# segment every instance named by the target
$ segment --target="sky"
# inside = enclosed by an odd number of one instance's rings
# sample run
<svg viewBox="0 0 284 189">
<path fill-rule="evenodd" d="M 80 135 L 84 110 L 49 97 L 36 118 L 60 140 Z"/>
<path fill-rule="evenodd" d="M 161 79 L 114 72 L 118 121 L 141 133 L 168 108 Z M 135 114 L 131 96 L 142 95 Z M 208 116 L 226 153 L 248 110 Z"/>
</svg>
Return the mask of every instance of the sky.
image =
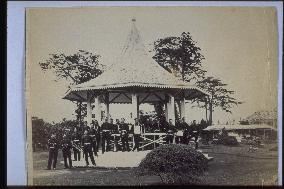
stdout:
<svg viewBox="0 0 284 189">
<path fill-rule="evenodd" d="M 271 8 L 209 7 L 129 7 L 108 7 L 92 8 L 33 8 L 28 10 L 27 14 L 26 37 L 27 95 L 31 115 L 39 117 L 49 122 L 62 120 L 64 118 L 73 119 L 75 106 L 70 101 L 62 99 L 68 88 L 68 82 L 63 80 L 58 82 L 54 81 L 55 77 L 52 72 L 43 73 L 38 63 L 49 58 L 49 54 L 56 53 L 74 54 L 80 49 L 101 55 L 100 62 L 108 66 L 114 63 L 120 52 L 130 31 L 132 18 L 136 18 L 136 24 L 147 50 L 151 50 L 153 42 L 158 39 L 171 36 L 178 36 L 183 32 L 190 32 L 205 58 L 202 64 L 208 75 L 219 78 L 228 85 L 228 89 L 235 91 L 235 98 L 246 103 L 232 109 L 232 115 L 216 109 L 213 115 L 214 122 L 225 122 L 246 117 L 259 110 L 271 110 L 277 107 L 277 40 L 277 23 L 275 10 Z M 205 118 L 205 109 L 193 108 L 187 103 L 186 110 L 189 120 Z M 110 113 L 115 117 L 128 116 L 127 105 L 110 105 Z M 152 110 L 146 105 L 140 109 Z"/>
</svg>

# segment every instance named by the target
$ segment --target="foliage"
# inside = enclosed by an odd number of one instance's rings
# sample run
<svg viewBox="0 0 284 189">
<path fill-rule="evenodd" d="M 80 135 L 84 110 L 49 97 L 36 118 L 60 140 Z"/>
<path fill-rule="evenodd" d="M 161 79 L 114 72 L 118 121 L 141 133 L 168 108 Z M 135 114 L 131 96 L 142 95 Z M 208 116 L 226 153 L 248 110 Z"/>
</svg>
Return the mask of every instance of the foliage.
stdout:
<svg viewBox="0 0 284 189">
<path fill-rule="evenodd" d="M 48 130 L 49 126 L 48 123 L 44 122 L 43 119 L 39 119 L 34 117 L 33 119 L 32 117 L 32 136 L 33 150 L 35 150 L 39 148 L 43 148 L 43 150 L 47 143 L 47 140 L 44 136 L 48 135 Z"/>
<path fill-rule="evenodd" d="M 50 58 L 44 61 L 39 63 L 41 69 L 45 72 L 51 70 L 56 76 L 55 81 L 65 79 L 70 85 L 79 84 L 90 80 L 91 79 L 95 78 L 103 72 L 104 67 L 99 61 L 100 56 L 83 50 L 79 50 L 78 52 L 72 55 L 66 55 L 62 53 L 54 54 L 50 54 Z M 86 105 L 81 103 L 82 102 L 77 102 L 77 110 L 75 110 L 76 116 L 77 114 L 77 118 L 81 123 L 82 117 L 86 116 Z"/>
<path fill-rule="evenodd" d="M 161 39 L 156 40 L 154 43 L 154 48 L 155 54 L 152 58 L 157 61 L 157 63 L 169 72 L 172 73 L 184 81 L 188 81 L 189 82 L 193 80 L 196 82 L 200 78 L 204 77 L 206 71 L 202 69 L 201 61 L 205 58 L 201 53 L 201 49 L 196 44 L 189 32 L 182 32 L 181 36 L 173 37 L 168 37 Z M 177 102 L 175 105 L 175 115 L 178 121 L 180 119 L 180 115 L 179 108 L 180 104 Z M 162 104 L 158 104 L 154 107 L 156 111 L 162 108 Z"/>
<path fill-rule="evenodd" d="M 196 102 L 199 107 L 202 107 L 207 109 L 205 110 L 209 110 L 209 123 L 211 126 L 213 117 L 212 115 L 216 107 L 220 107 L 223 110 L 229 113 L 232 113 L 231 108 L 239 104 L 240 104 L 244 103 L 237 100 L 233 97 L 231 96 L 236 92 L 226 89 L 227 84 L 225 84 L 219 79 L 218 79 L 211 77 L 207 77 L 199 81 L 197 81 L 197 86 L 209 93 L 210 95 L 206 97 L 207 96 L 198 97 L 195 99 L 193 99 L 193 102 Z"/>
<path fill-rule="evenodd" d="M 207 160 L 203 154 L 188 146 L 189 145 L 173 144 L 163 145 L 156 148 L 146 155 L 146 157 L 141 161 L 139 165 L 136 169 L 136 173 L 138 176 L 149 175 L 159 175 L 164 183 L 171 184 L 195 184 L 201 182 L 200 178 L 204 173 L 207 170 L 208 164 Z"/>
<path fill-rule="evenodd" d="M 51 124 L 47 122 L 46 122 L 42 119 L 36 118 L 38 117 L 33 117 L 32 120 L 32 139 L 33 147 L 34 151 L 39 149 L 37 148 L 40 147 L 43 149 L 46 147 L 48 139 L 51 135 L 52 134 L 56 134 L 58 140 L 61 141 L 64 131 L 64 129 L 68 129 L 73 130 L 74 128 L 75 127 L 79 125 L 79 122 L 76 120 L 68 120 L 64 119 L 60 122 L 55 124 Z"/>
<path fill-rule="evenodd" d="M 66 55 L 62 53 L 56 54 L 50 54 L 51 57 L 47 60 L 39 63 L 42 70 L 44 71 L 51 70 L 55 73 L 57 78 L 56 81 L 63 79 L 65 79 L 71 84 L 79 84 L 90 80 L 96 77 L 102 73 L 103 66 L 99 63 L 99 58 L 100 56 L 83 50 L 79 50 L 78 52 L 72 55 Z"/>
<path fill-rule="evenodd" d="M 206 71 L 202 69 L 201 61 L 205 58 L 201 53 L 201 49 L 197 46 L 195 41 L 192 38 L 189 32 L 182 32 L 181 36 L 175 37 L 167 37 L 162 39 L 158 39 L 158 40 L 154 42 L 154 48 L 155 54 L 152 58 L 155 60 L 165 69 L 170 72 L 178 76 L 184 81 L 199 80 L 197 79 L 203 77 Z"/>
<path fill-rule="evenodd" d="M 215 144 L 220 144 L 230 146 L 235 146 L 239 145 L 239 143 L 236 138 L 237 137 L 231 136 L 226 136 L 219 138 L 216 142 Z"/>
</svg>

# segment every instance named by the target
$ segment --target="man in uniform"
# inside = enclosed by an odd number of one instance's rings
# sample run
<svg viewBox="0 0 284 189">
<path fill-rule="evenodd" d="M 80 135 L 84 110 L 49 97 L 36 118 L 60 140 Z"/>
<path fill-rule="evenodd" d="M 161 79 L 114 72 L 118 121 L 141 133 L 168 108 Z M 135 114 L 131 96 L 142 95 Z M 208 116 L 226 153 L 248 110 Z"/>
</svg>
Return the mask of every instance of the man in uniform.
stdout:
<svg viewBox="0 0 284 189">
<path fill-rule="evenodd" d="M 121 137 L 122 147 L 122 151 L 130 151 L 129 147 L 128 138 L 129 130 L 129 126 L 125 123 L 125 119 L 123 118 L 121 118 L 120 129 L 119 127 Z"/>
<path fill-rule="evenodd" d="M 110 145 L 111 131 L 110 124 L 108 122 L 108 118 L 106 118 L 104 123 L 103 123 L 101 127 L 102 137 L 102 155 L 105 151 L 109 151 Z"/>
<path fill-rule="evenodd" d="M 81 153 L 80 148 L 79 150 L 80 146 L 80 143 L 81 137 L 80 133 L 79 133 L 77 128 L 75 126 L 72 136 L 72 141 L 73 145 L 71 146 L 73 146 L 74 160 L 77 161 L 77 160 L 80 161 Z"/>
<path fill-rule="evenodd" d="M 185 122 L 185 118 L 183 117 L 180 122 L 177 123 L 177 131 L 176 142 L 177 144 L 184 143 L 184 145 L 187 141 L 186 140 L 187 136 L 187 132 L 185 130 L 190 126 Z"/>
<path fill-rule="evenodd" d="M 52 134 L 50 138 L 48 140 L 49 153 L 48 164 L 47 169 L 49 170 L 51 169 L 51 165 L 53 162 L 53 169 L 56 169 L 56 165 L 57 161 L 58 151 L 59 145 L 55 134 Z"/>
<path fill-rule="evenodd" d="M 192 126 L 191 124 L 190 126 L 192 129 L 192 133 L 191 138 L 194 138 L 195 145 L 195 149 L 199 148 L 198 147 L 198 139 L 201 131 L 200 129 L 200 125 L 198 125 L 196 124 L 196 120 L 193 120 Z"/>
<path fill-rule="evenodd" d="M 111 125 L 112 129 L 112 134 L 116 134 L 114 136 L 114 149 L 112 150 L 117 151 L 118 151 L 119 147 L 119 143 L 118 145 L 119 140 L 119 136 L 117 136 L 119 133 L 120 124 L 120 120 L 118 119 L 116 119 L 116 123 Z"/>
<path fill-rule="evenodd" d="M 97 144 L 96 149 L 98 153 L 99 149 L 99 148 L 101 136 L 101 129 L 97 120 L 94 120 L 94 128 L 96 132 L 96 146 Z"/>
<path fill-rule="evenodd" d="M 67 170 L 67 168 L 72 168 L 71 150 L 72 147 L 71 138 L 68 137 L 67 134 L 65 134 L 63 135 L 62 146 L 62 150 L 64 161 L 64 166 Z M 68 158 L 69 164 L 68 166 L 67 160 Z"/>
<path fill-rule="evenodd" d="M 91 127 L 89 132 L 90 136 L 92 139 L 92 145 L 91 143 L 93 151 L 95 156 L 98 156 L 97 151 L 97 142 L 96 138 L 97 136 L 97 132 L 95 128 L 94 127 L 94 121 L 92 121 Z"/>
<path fill-rule="evenodd" d="M 86 166 L 89 166 L 88 156 L 90 156 L 91 161 L 93 165 L 96 165 L 93 154 L 92 149 L 92 138 L 90 136 L 87 129 L 86 131 L 85 129 L 84 134 L 81 141 L 82 141 L 83 150 L 85 158 L 86 164 Z"/>
<path fill-rule="evenodd" d="M 193 120 L 192 124 L 190 126 L 184 121 L 186 120 L 182 120 L 183 125 L 184 124 L 183 126 L 185 130 L 184 131 L 184 137 L 183 135 L 184 139 L 184 144 L 189 144 L 189 143 L 191 139 L 194 135 L 194 134 L 193 130 L 194 132 L 196 125 L 196 120 Z"/>
<path fill-rule="evenodd" d="M 139 122 L 138 118 L 135 118 L 135 121 L 134 126 L 133 124 L 131 131 L 132 129 L 134 140 L 134 146 L 132 150 L 133 151 L 135 151 L 136 148 L 138 152 L 139 151 L 140 145 L 140 140 L 141 136 L 142 128 Z"/>
<path fill-rule="evenodd" d="M 173 123 L 172 119 L 169 119 L 169 123 L 168 124 L 167 129 L 166 133 L 167 131 L 166 143 L 168 144 L 172 144 L 173 142 L 174 137 L 174 133 L 178 132 L 177 131 L 176 127 L 173 125 Z"/>
</svg>

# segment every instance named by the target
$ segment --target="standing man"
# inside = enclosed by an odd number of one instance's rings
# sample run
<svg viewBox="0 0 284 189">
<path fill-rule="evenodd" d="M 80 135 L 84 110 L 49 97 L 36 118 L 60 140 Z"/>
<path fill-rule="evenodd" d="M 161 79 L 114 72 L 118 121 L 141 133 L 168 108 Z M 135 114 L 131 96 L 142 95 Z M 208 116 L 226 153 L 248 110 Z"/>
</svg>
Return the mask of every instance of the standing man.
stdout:
<svg viewBox="0 0 284 189">
<path fill-rule="evenodd" d="M 97 144 L 96 149 L 98 153 L 99 149 L 99 148 L 101 136 L 100 132 L 101 134 L 101 129 L 97 120 L 94 120 L 94 128 L 96 132 L 96 146 Z"/>
<path fill-rule="evenodd" d="M 184 118 L 182 118 L 180 122 L 179 120 L 176 124 L 177 128 L 176 126 L 177 131 L 176 136 L 176 144 L 179 144 L 184 143 L 185 129 L 187 128 L 188 124 L 186 123 Z"/>
<path fill-rule="evenodd" d="M 177 131 L 177 130 L 173 124 L 173 123 L 172 119 L 169 119 L 169 123 L 167 128 L 167 132 L 166 143 L 168 144 L 172 144 L 173 142 L 174 137 L 174 133 L 178 132 Z"/>
<path fill-rule="evenodd" d="M 118 134 L 119 136 L 120 121 L 119 119 L 116 119 L 116 123 L 112 125 L 113 129 L 112 128 L 112 132 L 114 135 L 114 147 L 113 151 L 118 151 L 119 147 L 118 141 L 119 143 L 119 138 Z"/>
<path fill-rule="evenodd" d="M 93 151 L 93 152 L 95 156 L 98 156 L 97 151 L 97 142 L 96 140 L 97 132 L 94 127 L 94 122 L 93 120 L 91 126 L 90 130 L 89 134 L 90 132 L 90 136 L 92 139 L 92 145 L 91 143 Z"/>
<path fill-rule="evenodd" d="M 194 131 L 196 127 L 196 120 L 193 120 L 192 124 L 189 126 L 183 119 L 182 122 L 184 124 L 183 127 L 185 128 L 183 138 L 184 136 L 184 144 L 189 144 L 189 142 L 194 135 Z"/>
<path fill-rule="evenodd" d="M 133 152 L 136 148 L 137 150 L 138 151 L 139 151 L 140 145 L 140 141 L 142 129 L 140 124 L 138 118 L 135 118 L 135 122 L 131 130 L 133 131 L 134 143 L 134 148 L 132 150 Z"/>
<path fill-rule="evenodd" d="M 108 118 L 106 118 L 104 123 L 103 123 L 101 127 L 102 135 L 102 153 L 103 155 L 105 151 L 109 151 L 110 145 L 111 130 L 110 125 L 108 122 Z"/>
<path fill-rule="evenodd" d="M 191 126 L 190 126 L 192 131 L 192 135 L 191 135 L 194 139 L 195 145 L 195 149 L 199 148 L 198 147 L 198 140 L 200 133 L 200 125 L 198 125 L 196 124 L 196 120 L 193 120 L 193 122 Z"/>
<path fill-rule="evenodd" d="M 53 165 L 53 169 L 56 169 L 56 165 L 57 161 L 58 151 L 59 145 L 55 134 L 52 134 L 50 138 L 48 140 L 49 153 L 48 164 L 47 169 L 50 170 L 51 168 L 51 164 Z"/>
<path fill-rule="evenodd" d="M 129 134 L 129 126 L 125 123 L 125 119 L 123 118 L 121 118 L 120 129 L 119 127 L 121 139 L 122 145 L 122 150 L 123 152 L 127 150 L 128 151 L 130 151 L 129 146 L 128 140 Z"/>
<path fill-rule="evenodd" d="M 81 154 L 80 147 L 80 142 L 81 136 L 76 127 L 75 126 L 72 136 L 72 141 L 73 145 L 71 146 L 73 146 L 74 160 L 77 161 L 77 160 L 80 161 Z"/>
<path fill-rule="evenodd" d="M 66 136 L 68 135 L 66 134 L 63 135 L 62 146 L 62 150 L 64 161 L 64 166 L 67 170 L 67 168 L 72 168 L 72 164 L 71 153 L 72 143 L 70 137 Z M 68 166 L 67 160 L 68 158 L 69 164 Z"/>
<path fill-rule="evenodd" d="M 89 166 L 88 156 L 90 156 L 91 161 L 94 166 L 96 165 L 92 151 L 92 139 L 89 134 L 87 129 L 86 131 L 85 129 L 84 134 L 82 138 L 82 144 L 85 158 L 86 164 L 86 166 Z"/>
</svg>

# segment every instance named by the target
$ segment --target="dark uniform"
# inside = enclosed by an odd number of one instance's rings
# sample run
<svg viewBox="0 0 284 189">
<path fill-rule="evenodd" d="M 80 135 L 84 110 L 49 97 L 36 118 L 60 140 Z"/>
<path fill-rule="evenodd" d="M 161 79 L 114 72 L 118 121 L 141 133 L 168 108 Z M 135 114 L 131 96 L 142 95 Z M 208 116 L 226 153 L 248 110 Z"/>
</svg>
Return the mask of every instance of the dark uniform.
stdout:
<svg viewBox="0 0 284 189">
<path fill-rule="evenodd" d="M 91 139 L 92 137 L 92 145 L 91 143 L 93 151 L 93 152 L 95 156 L 98 156 L 97 151 L 98 153 L 97 146 L 97 130 L 93 127 L 91 127 L 89 132 L 90 134 Z"/>
<path fill-rule="evenodd" d="M 160 132 L 165 133 L 167 130 L 169 123 L 164 119 L 162 119 L 159 125 L 159 128 Z"/>
<path fill-rule="evenodd" d="M 185 122 L 177 122 L 176 126 L 177 131 L 183 131 L 183 136 L 176 136 L 176 142 L 177 144 L 184 143 L 185 143 L 184 138 L 185 140 L 185 130 L 188 126 L 189 125 Z"/>
<path fill-rule="evenodd" d="M 145 132 L 149 133 L 152 132 L 152 128 L 153 122 L 151 120 L 147 120 L 145 123 Z"/>
<path fill-rule="evenodd" d="M 110 129 L 112 134 L 118 134 L 119 134 L 119 125 L 121 124 L 117 123 L 116 124 L 110 123 Z M 115 135 L 114 138 L 114 147 L 113 151 L 118 151 L 118 143 L 119 137 L 118 137 Z"/>
<path fill-rule="evenodd" d="M 172 144 L 173 142 L 174 137 L 174 133 L 178 132 L 177 131 L 176 127 L 172 124 L 170 123 L 168 123 L 168 125 L 166 129 L 167 129 L 166 134 L 167 132 L 166 143 L 168 144 Z"/>
<path fill-rule="evenodd" d="M 96 125 L 95 123 L 94 128 L 96 131 L 96 146 L 97 144 L 96 148 L 97 152 L 99 151 L 99 147 L 101 138 L 101 129 L 99 125 L 97 123 Z"/>
<path fill-rule="evenodd" d="M 183 142 L 184 144 L 188 144 L 191 139 L 193 136 L 193 132 L 195 128 L 195 127 L 192 123 L 190 126 L 185 122 L 181 122 L 182 126 L 180 126 L 184 128 L 183 138 Z"/>
<path fill-rule="evenodd" d="M 129 126 L 125 123 L 121 123 L 120 126 L 119 130 L 120 130 L 121 137 L 122 147 L 122 151 L 130 151 L 129 146 L 128 140 L 129 136 Z"/>
<path fill-rule="evenodd" d="M 106 152 L 104 151 L 108 151 L 110 150 L 110 146 L 111 132 L 110 124 L 106 122 L 104 122 L 101 127 L 102 137 L 102 153 Z"/>
<path fill-rule="evenodd" d="M 96 165 L 92 151 L 92 139 L 89 134 L 84 134 L 82 138 L 82 143 L 85 159 L 87 167 L 89 165 L 88 156 L 90 156 L 91 161 L 93 165 Z"/>
<path fill-rule="evenodd" d="M 140 147 L 141 131 L 142 129 L 140 124 L 139 123 L 135 123 L 132 127 L 131 130 L 133 134 L 134 144 L 134 146 L 132 150 L 133 152 L 136 148 L 138 152 Z"/>
<path fill-rule="evenodd" d="M 77 160 L 80 161 L 81 156 L 81 152 L 79 148 L 80 148 L 81 140 L 81 134 L 77 131 L 72 134 L 73 150 L 74 156 L 74 160 L 77 161 Z M 75 146 L 77 147 L 74 147 Z"/>
<path fill-rule="evenodd" d="M 160 131 L 160 123 L 156 120 L 155 120 L 152 126 L 152 132 L 155 133 L 159 133 Z M 160 137 L 155 135 L 150 139 L 156 140 L 160 139 L 158 138 Z M 153 144 L 154 147 L 158 147 L 160 145 L 157 143 L 153 143 Z"/>
<path fill-rule="evenodd" d="M 72 168 L 71 150 L 72 147 L 71 138 L 67 137 L 67 136 L 66 134 L 63 138 L 62 143 L 62 151 L 64 160 L 64 164 L 65 168 Z M 68 166 L 67 160 L 68 158 L 69 164 Z"/>
<path fill-rule="evenodd" d="M 59 146 L 58 142 L 56 138 L 52 136 L 48 141 L 49 153 L 48 164 L 47 169 L 51 170 L 51 165 L 53 161 L 53 169 L 56 169 L 57 159 Z"/>
</svg>

